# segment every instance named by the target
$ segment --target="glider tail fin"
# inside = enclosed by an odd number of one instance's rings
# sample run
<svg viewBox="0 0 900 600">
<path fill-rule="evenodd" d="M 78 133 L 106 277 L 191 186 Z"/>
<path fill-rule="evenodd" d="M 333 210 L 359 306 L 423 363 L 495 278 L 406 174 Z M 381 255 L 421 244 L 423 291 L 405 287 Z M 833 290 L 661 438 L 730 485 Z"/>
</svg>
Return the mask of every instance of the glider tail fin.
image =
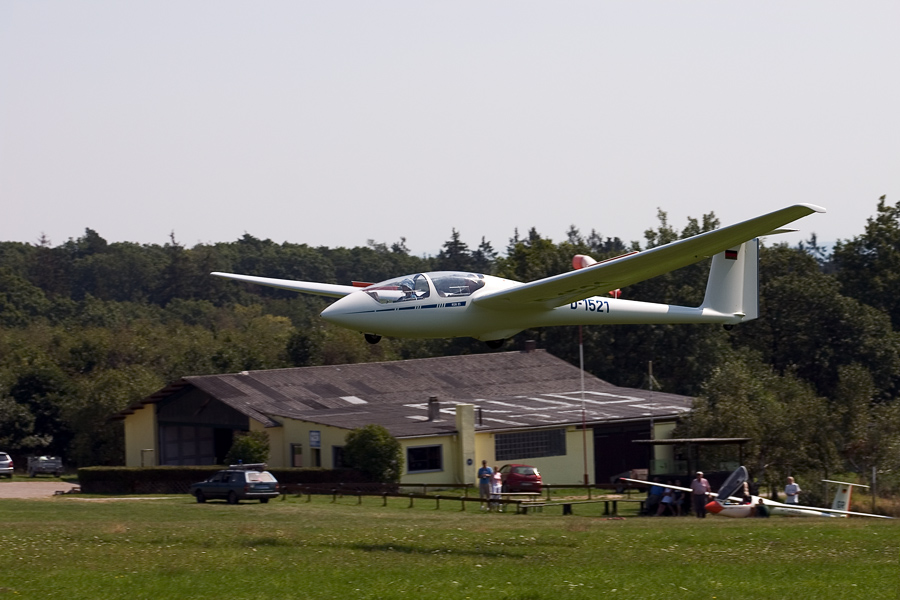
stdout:
<svg viewBox="0 0 900 600">
<path fill-rule="evenodd" d="M 754 239 L 718 254 L 713 257 L 708 281 L 702 308 L 713 310 L 725 314 L 734 315 L 742 321 L 748 321 L 758 318 L 758 294 L 759 290 L 758 277 L 759 244 L 758 239 Z"/>
<path fill-rule="evenodd" d="M 824 482 L 837 484 L 837 490 L 831 507 L 833 510 L 850 511 L 851 503 L 852 487 L 863 487 L 868 488 L 869 486 L 860 484 L 856 484 L 831 480 L 823 480 Z"/>
<path fill-rule="evenodd" d="M 839 485 L 832 506 L 833 509 L 838 510 L 850 510 L 850 503 L 852 490 L 852 486 L 848 485 Z"/>
</svg>

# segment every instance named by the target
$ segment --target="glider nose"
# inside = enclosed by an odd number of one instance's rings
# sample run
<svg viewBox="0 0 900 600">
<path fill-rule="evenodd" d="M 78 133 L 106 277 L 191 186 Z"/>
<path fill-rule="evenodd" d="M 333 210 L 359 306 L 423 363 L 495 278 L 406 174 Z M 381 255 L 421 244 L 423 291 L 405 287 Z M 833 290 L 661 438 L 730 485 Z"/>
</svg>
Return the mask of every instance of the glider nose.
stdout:
<svg viewBox="0 0 900 600">
<path fill-rule="evenodd" d="M 705 507 L 706 511 L 715 514 L 717 514 L 722 511 L 722 505 L 715 500 L 711 500 Z"/>
<path fill-rule="evenodd" d="M 321 313 L 321 317 L 325 320 L 334 324 L 352 329 L 358 321 L 360 316 L 375 312 L 371 302 L 371 298 L 364 292 L 354 292 L 338 300 L 324 309 Z"/>
</svg>

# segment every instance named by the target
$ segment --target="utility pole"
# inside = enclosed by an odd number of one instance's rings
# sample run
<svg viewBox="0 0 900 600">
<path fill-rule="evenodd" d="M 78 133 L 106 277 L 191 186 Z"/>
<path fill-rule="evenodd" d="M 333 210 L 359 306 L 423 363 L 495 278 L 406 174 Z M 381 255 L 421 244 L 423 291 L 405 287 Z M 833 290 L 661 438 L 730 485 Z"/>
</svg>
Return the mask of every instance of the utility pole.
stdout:
<svg viewBox="0 0 900 600">
<path fill-rule="evenodd" d="M 582 327 L 579 324 L 579 351 L 580 365 L 581 387 L 582 417 L 583 456 L 584 478 L 584 485 L 588 486 L 590 483 L 588 471 L 587 450 L 586 420 L 585 397 L 584 362 Z"/>
</svg>

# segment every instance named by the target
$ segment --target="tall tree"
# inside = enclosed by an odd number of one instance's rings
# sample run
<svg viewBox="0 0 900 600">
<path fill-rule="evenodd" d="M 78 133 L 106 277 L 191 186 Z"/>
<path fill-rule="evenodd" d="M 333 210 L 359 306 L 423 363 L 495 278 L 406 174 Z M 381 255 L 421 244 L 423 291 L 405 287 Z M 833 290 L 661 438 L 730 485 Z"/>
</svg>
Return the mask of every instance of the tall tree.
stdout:
<svg viewBox="0 0 900 600">
<path fill-rule="evenodd" d="M 840 241 L 834 246 L 833 259 L 836 269 L 836 276 L 844 293 L 860 302 L 887 312 L 895 329 L 900 327 L 900 201 L 893 205 L 888 204 L 884 195 L 878 200 L 876 216 L 868 218 L 864 233 L 850 240 Z"/>
<path fill-rule="evenodd" d="M 486 274 L 493 274 L 498 256 L 491 243 L 482 237 L 478 248 L 471 253 L 471 267 L 473 271 Z"/>
<path fill-rule="evenodd" d="M 456 271 L 470 271 L 474 270 L 472 256 L 467 245 L 461 240 L 459 232 L 453 227 L 450 239 L 445 242 L 435 261 L 435 266 L 437 270 Z"/>
</svg>

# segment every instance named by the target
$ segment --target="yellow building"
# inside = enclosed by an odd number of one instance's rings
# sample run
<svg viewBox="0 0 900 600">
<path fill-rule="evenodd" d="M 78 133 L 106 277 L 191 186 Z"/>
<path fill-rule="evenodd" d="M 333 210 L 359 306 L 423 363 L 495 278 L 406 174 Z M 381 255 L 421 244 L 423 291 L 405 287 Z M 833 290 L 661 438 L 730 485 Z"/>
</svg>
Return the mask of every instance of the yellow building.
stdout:
<svg viewBox="0 0 900 600">
<path fill-rule="evenodd" d="M 585 373 L 583 380 L 579 369 L 545 352 L 533 350 L 386 362 L 257 371 L 230 374 L 184 377 L 137 403 L 118 415 L 125 425 L 126 466 L 220 464 L 238 431 L 264 430 L 270 435 L 270 467 L 341 467 L 344 438 L 351 429 L 379 423 L 401 442 L 405 456 L 402 483 L 472 483 L 483 459 L 490 465 L 521 463 L 537 466 L 547 484 L 583 484 L 586 473 L 591 482 L 606 482 L 610 476 L 668 458 L 631 440 L 669 438 L 677 417 L 690 409 L 691 398 L 658 392 L 620 388 Z"/>
</svg>

